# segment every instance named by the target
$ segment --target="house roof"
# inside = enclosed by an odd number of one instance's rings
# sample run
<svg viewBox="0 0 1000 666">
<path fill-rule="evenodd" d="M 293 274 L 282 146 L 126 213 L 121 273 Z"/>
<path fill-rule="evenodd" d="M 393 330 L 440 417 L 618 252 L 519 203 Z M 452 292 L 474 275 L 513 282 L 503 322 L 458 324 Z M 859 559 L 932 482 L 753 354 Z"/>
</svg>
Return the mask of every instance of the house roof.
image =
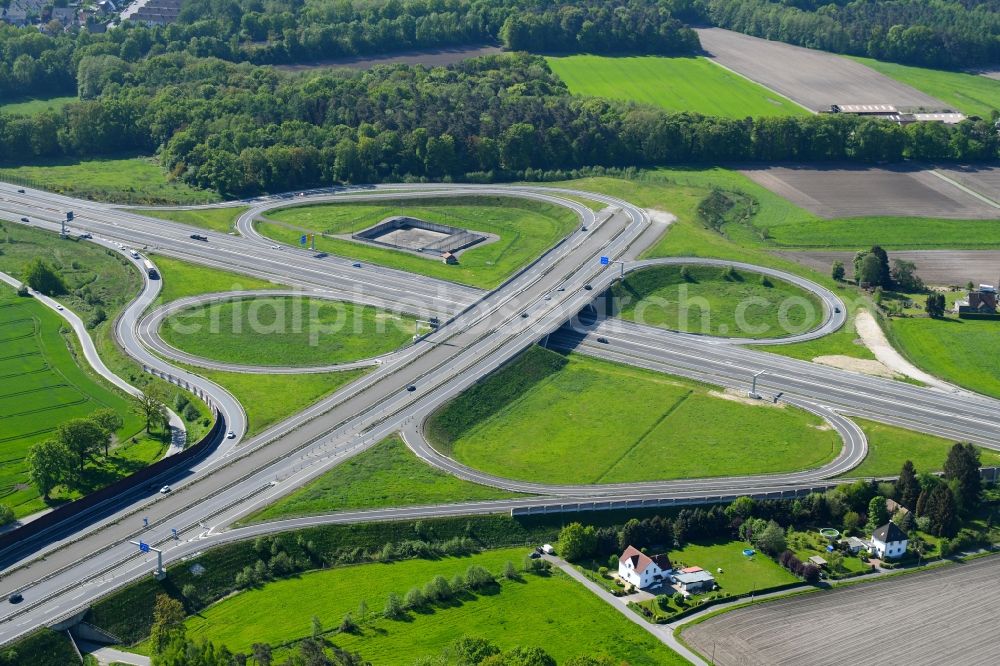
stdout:
<svg viewBox="0 0 1000 666">
<path fill-rule="evenodd" d="M 708 572 L 699 569 L 698 571 L 690 572 L 684 572 L 674 575 L 675 580 L 683 584 L 689 584 L 693 583 L 714 581 L 714 577 Z"/>
<path fill-rule="evenodd" d="M 873 540 L 877 540 L 886 543 L 907 540 L 907 535 L 898 526 L 890 522 L 878 528 L 874 531 L 872 536 Z"/>
<path fill-rule="evenodd" d="M 694 573 L 699 572 L 704 570 L 700 567 L 696 566 L 692 566 L 681 569 L 681 573 Z"/>
<path fill-rule="evenodd" d="M 662 570 L 668 570 L 672 567 L 670 561 L 667 555 L 663 554 L 650 557 L 630 545 L 626 549 L 618 560 L 623 563 L 632 559 L 633 568 L 637 571 L 643 571 L 651 564 L 655 564 Z"/>
</svg>

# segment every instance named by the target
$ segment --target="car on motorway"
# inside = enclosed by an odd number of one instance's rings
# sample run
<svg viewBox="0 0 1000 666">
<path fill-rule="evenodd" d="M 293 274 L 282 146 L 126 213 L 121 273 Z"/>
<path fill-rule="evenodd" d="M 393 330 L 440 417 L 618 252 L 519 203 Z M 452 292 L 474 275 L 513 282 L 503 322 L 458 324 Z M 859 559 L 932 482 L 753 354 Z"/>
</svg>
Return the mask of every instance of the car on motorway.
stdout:
<svg viewBox="0 0 1000 666">
<path fill-rule="evenodd" d="M 168 485 L 164 485 L 164 486 L 160 488 L 159 492 L 162 494 L 167 494 L 171 492 L 172 490 L 170 486 Z"/>
<path fill-rule="evenodd" d="M 92 239 L 92 234 L 88 233 L 84 232 L 86 233 L 79 234 L 77 238 L 81 240 Z"/>
<path fill-rule="evenodd" d="M 138 259 L 139 257 L 139 253 L 135 250 L 134 249 L 129 251 L 130 256 L 134 259 Z"/>
<path fill-rule="evenodd" d="M 565 290 L 565 286 L 560 286 L 557 290 L 557 291 L 562 292 L 566 291 Z"/>
<path fill-rule="evenodd" d="M 585 226 L 582 226 L 581 229 L 582 232 L 587 232 L 588 230 L 589 229 Z"/>
<path fill-rule="evenodd" d="M 235 431 L 229 430 L 226 436 L 228 440 L 229 439 L 234 439 L 236 436 L 234 432 Z"/>
<path fill-rule="evenodd" d="M 584 286 L 584 287 L 585 290 L 589 291 L 593 289 L 592 285 L 588 284 Z"/>
<path fill-rule="evenodd" d="M 206 236 L 198 234 L 191 234 L 190 237 L 191 239 L 201 241 L 207 241 L 208 239 Z"/>
<path fill-rule="evenodd" d="M 416 386 L 411 384 L 412 385 L 408 385 L 406 390 L 409 392 L 413 392 L 416 391 Z"/>
<path fill-rule="evenodd" d="M 282 246 L 278 245 L 271 245 L 271 249 L 276 250 L 280 250 Z"/>
<path fill-rule="evenodd" d="M 544 300 L 548 301 L 552 298 L 551 294 L 547 294 L 544 296 Z"/>
<path fill-rule="evenodd" d="M 65 308 L 61 305 L 58 304 L 55 306 L 58 311 L 63 311 L 64 309 Z"/>
<path fill-rule="evenodd" d="M 314 255 L 314 258 L 320 259 L 325 258 L 329 256 L 327 252 L 321 252 Z"/>
<path fill-rule="evenodd" d="M 13 592 L 8 598 L 9 603 L 13 604 L 17 604 L 23 602 L 23 595 L 18 592 Z"/>
<path fill-rule="evenodd" d="M 530 315 L 526 312 L 522 312 L 521 315 L 522 318 L 528 318 L 529 316 Z"/>
<path fill-rule="evenodd" d="M 607 338 L 602 336 L 597 338 L 597 342 L 603 344 L 608 344 L 608 340 Z"/>
<path fill-rule="evenodd" d="M 20 188 L 16 191 L 19 193 L 24 194 L 25 192 L 26 191 L 22 188 Z"/>
<path fill-rule="evenodd" d="M 838 314 L 841 312 L 839 307 L 834 306 L 834 311 L 837 315 Z"/>
<path fill-rule="evenodd" d="M 24 223 L 28 223 L 31 221 L 26 217 L 21 217 L 20 220 Z"/>
<path fill-rule="evenodd" d="M 355 268 L 361 268 L 361 266 L 362 266 L 360 262 L 356 262 L 351 265 Z"/>
</svg>

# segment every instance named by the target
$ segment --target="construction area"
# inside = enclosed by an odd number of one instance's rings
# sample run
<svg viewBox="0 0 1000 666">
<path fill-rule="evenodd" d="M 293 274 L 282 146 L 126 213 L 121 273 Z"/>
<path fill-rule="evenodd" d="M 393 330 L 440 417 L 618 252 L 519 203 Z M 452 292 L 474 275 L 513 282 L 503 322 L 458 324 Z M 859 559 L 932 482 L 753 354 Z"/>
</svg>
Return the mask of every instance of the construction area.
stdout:
<svg viewBox="0 0 1000 666">
<path fill-rule="evenodd" d="M 457 263 L 459 254 L 470 247 L 486 242 L 490 242 L 499 238 L 491 234 L 476 232 L 406 216 L 394 216 L 385 219 L 373 226 L 350 235 L 352 240 L 363 242 L 442 259 L 448 263 Z"/>
</svg>

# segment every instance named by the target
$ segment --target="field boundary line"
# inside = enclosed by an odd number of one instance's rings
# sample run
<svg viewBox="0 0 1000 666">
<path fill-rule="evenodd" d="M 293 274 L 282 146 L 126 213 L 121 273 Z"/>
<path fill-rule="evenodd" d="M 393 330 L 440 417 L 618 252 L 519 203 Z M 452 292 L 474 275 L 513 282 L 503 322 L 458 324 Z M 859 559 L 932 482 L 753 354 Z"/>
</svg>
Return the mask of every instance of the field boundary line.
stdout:
<svg viewBox="0 0 1000 666">
<path fill-rule="evenodd" d="M 704 56 L 707 61 L 755 85 L 759 86 L 767 91 L 776 95 L 781 98 L 786 99 L 813 115 L 818 115 L 818 112 L 808 107 L 794 99 L 776 91 L 772 88 L 754 79 L 718 62 L 713 54 Z"/>
<path fill-rule="evenodd" d="M 947 182 L 962 191 L 972 196 L 994 208 L 1000 209 L 1000 203 L 966 186 L 935 169 L 931 169 L 930 173 L 938 178 Z"/>
</svg>

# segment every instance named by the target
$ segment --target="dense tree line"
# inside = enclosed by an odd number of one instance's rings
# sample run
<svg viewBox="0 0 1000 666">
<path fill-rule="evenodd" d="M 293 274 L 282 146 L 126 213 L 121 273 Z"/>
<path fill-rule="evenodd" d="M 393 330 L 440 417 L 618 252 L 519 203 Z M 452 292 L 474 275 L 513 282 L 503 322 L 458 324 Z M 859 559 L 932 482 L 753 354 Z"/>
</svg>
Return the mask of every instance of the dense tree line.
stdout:
<svg viewBox="0 0 1000 666">
<path fill-rule="evenodd" d="M 702 0 L 698 5 L 703 19 L 719 26 L 757 36 L 814 48 L 936 68 L 965 68 L 996 63 L 1000 55 L 1000 4 L 995 0 L 980 2 L 944 0 Z"/>
<path fill-rule="evenodd" d="M 841 114 L 790 118 L 729 119 L 666 111 L 622 102 L 571 96 L 541 57 L 513 54 L 477 58 L 446 68 L 397 66 L 290 76 L 270 69 L 178 54 L 165 54 L 130 63 L 112 56 L 87 56 L 80 61 L 81 81 L 91 99 L 34 117 L 0 116 L 0 161 L 62 155 L 97 155 L 123 150 L 158 151 L 175 178 L 226 194 L 244 195 L 322 185 L 411 179 L 488 181 L 519 178 L 566 178 L 574 169 L 758 160 L 819 161 L 829 160 L 892 161 L 908 158 L 921 159 L 991 160 L 998 155 L 998 136 L 990 122 L 970 120 L 953 127 L 928 122 L 902 127 L 890 122 Z M 101 58 L 102 66 L 92 68 L 92 58 Z"/>
</svg>

